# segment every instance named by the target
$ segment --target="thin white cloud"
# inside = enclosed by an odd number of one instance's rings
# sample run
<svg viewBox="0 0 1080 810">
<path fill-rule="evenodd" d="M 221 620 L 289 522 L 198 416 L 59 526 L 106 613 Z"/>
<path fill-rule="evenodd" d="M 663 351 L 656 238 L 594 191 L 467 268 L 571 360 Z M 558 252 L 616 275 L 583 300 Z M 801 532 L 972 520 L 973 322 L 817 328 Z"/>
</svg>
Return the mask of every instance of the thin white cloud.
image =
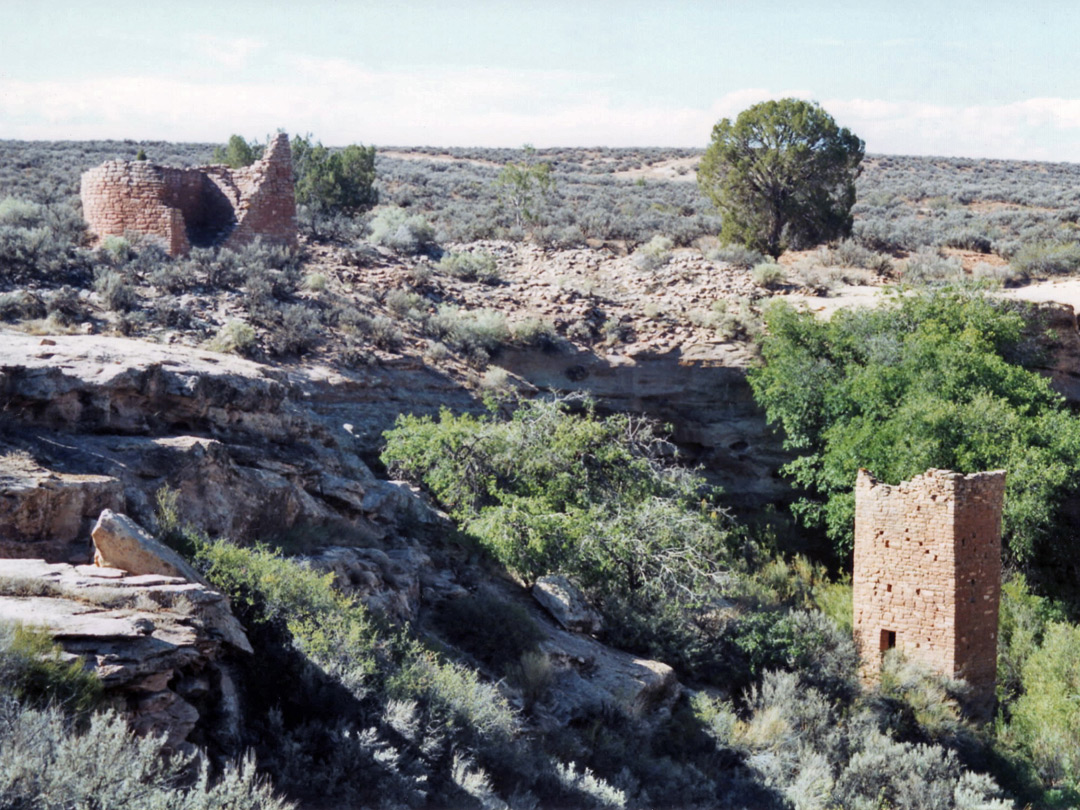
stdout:
<svg viewBox="0 0 1080 810">
<path fill-rule="evenodd" d="M 557 70 L 521 71 L 487 68 L 376 70 L 352 61 L 289 55 L 275 58 L 283 73 L 252 81 L 208 81 L 202 77 L 94 78 L 49 81 L 0 79 L 0 138 L 73 139 L 116 138 L 222 141 L 233 131 L 255 138 L 283 127 L 292 132 L 311 132 L 328 144 L 350 143 L 517 146 L 528 141 L 536 145 L 705 146 L 714 123 L 762 100 L 787 96 L 816 98 L 808 89 L 731 88 L 697 106 L 630 102 L 616 92 L 612 77 Z M 1036 98 L 998 105 L 954 106 L 860 98 L 818 99 L 839 122 L 863 137 L 870 152 L 1080 161 L 1080 99 Z M 219 56 L 241 66 L 261 52 L 261 42 L 223 39 L 213 48 Z"/>
</svg>

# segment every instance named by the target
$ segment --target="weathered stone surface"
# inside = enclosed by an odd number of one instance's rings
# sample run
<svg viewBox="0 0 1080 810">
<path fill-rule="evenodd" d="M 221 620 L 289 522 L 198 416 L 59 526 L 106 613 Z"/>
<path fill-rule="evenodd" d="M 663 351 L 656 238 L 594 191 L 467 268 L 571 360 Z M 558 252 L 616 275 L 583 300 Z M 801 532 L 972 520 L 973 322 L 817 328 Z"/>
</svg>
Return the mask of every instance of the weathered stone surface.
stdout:
<svg viewBox="0 0 1080 810">
<path fill-rule="evenodd" d="M 289 139 L 281 132 L 267 149 L 263 159 L 246 168 L 232 169 L 222 165 L 187 168 L 162 167 L 147 161 L 109 161 L 82 174 L 80 195 L 88 227 L 99 240 L 110 235 L 122 236 L 130 231 L 158 240 L 166 251 L 173 256 L 185 254 L 194 246 L 223 245 L 233 247 L 248 244 L 257 238 L 288 245 L 297 244 L 297 225 Z"/>
<path fill-rule="evenodd" d="M 197 571 L 173 550 L 159 542 L 129 517 L 106 508 L 101 514 L 91 533 L 95 549 L 94 562 L 96 566 L 122 570 L 135 575 L 157 574 L 169 577 L 178 577 L 191 582 L 204 582 Z"/>
<path fill-rule="evenodd" d="M 4 589 L 0 593 L 0 622 L 16 622 L 45 629 L 70 656 L 79 656 L 102 680 L 107 699 L 128 715 L 134 728 L 142 733 L 164 733 L 170 746 L 182 749 L 195 726 L 205 726 L 205 736 L 227 742 L 237 739 L 239 715 L 226 661 L 232 655 L 252 652 L 251 645 L 223 596 L 204 585 L 162 575 L 131 576 L 117 569 L 59 564 L 27 559 L 0 561 Z"/>
<path fill-rule="evenodd" d="M 0 433 L 0 459 L 8 451 L 30 451 L 40 471 L 31 483 L 64 475 L 106 476 L 118 479 L 123 496 L 99 505 L 92 517 L 106 507 L 125 511 L 143 525 L 153 525 L 156 491 L 165 485 L 177 492 L 180 518 L 212 534 L 241 541 L 289 531 L 293 527 L 345 527 L 361 542 L 378 542 L 396 531 L 399 521 L 417 525 L 437 523 L 442 518 L 406 483 L 378 481 L 358 455 L 359 445 L 338 405 L 363 388 L 359 381 L 333 377 L 324 382 L 317 370 L 285 371 L 227 355 L 111 337 L 58 335 L 47 348 L 32 336 L 5 332 L 0 340 L 0 404 L 10 431 Z M 88 536 L 81 534 L 78 545 L 84 556 L 49 549 L 38 552 L 52 561 L 89 560 Z M 324 395 L 336 404 L 321 412 Z M 44 524 L 33 531 L 44 538 L 48 533 Z"/>
<path fill-rule="evenodd" d="M 466 593 L 448 570 L 436 570 L 429 555 L 416 548 L 401 548 L 384 551 L 374 548 L 330 547 L 306 559 L 316 569 L 333 572 L 335 585 L 346 593 L 353 594 L 372 610 L 394 621 L 414 621 L 417 617 L 421 601 L 430 602 L 461 596 Z"/>
<path fill-rule="evenodd" d="M 565 577 L 560 575 L 550 575 L 538 578 L 531 590 L 533 596 L 565 630 L 590 634 L 598 633 L 602 628 L 602 617 L 587 601 L 579 589 Z"/>
<path fill-rule="evenodd" d="M 881 652 L 892 647 L 950 677 L 964 677 L 982 701 L 992 703 L 996 676 L 998 614 L 1001 570 L 1001 521 L 1005 482 L 1004 470 L 966 475 L 933 469 L 897 486 L 882 485 L 863 469 L 857 475 L 853 585 L 855 639 L 862 659 L 861 674 L 865 681 L 877 680 Z"/>
<path fill-rule="evenodd" d="M 71 562 L 87 559 L 89 528 L 103 509 L 123 509 L 123 490 L 120 481 L 108 476 L 55 473 L 40 466 L 27 454 L 14 453 L 5 455 L 0 452 L 0 558 L 38 557 Z"/>
</svg>

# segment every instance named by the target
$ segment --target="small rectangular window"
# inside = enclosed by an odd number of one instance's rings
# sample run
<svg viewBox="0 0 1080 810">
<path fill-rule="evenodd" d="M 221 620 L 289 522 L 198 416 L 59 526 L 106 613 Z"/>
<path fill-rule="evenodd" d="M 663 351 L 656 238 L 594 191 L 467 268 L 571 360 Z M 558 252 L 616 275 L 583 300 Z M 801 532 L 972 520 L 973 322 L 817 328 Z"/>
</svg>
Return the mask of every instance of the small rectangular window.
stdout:
<svg viewBox="0 0 1080 810">
<path fill-rule="evenodd" d="M 896 648 L 896 631 L 890 630 L 882 629 L 880 639 L 880 649 L 882 652 Z"/>
</svg>

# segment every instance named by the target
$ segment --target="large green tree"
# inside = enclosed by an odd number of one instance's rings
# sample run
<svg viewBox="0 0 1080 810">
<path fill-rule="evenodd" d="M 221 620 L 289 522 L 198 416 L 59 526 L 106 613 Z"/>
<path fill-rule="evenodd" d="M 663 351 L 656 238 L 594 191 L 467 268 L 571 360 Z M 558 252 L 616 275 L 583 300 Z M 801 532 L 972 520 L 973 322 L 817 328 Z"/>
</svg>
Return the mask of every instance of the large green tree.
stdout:
<svg viewBox="0 0 1080 810">
<path fill-rule="evenodd" d="M 740 243 L 776 257 L 788 247 L 801 248 L 850 234 L 852 224 L 851 209 L 855 201 L 855 183 L 864 154 L 864 142 L 847 129 L 838 127 L 833 118 L 815 103 L 790 98 L 760 103 L 740 113 L 734 123 L 726 118 L 717 123 L 698 170 L 699 187 L 722 213 L 721 241 Z"/>
<path fill-rule="evenodd" d="M 1004 521 L 1008 554 L 1018 562 L 1065 560 L 1075 551 L 1060 544 L 1060 506 L 1080 482 L 1080 424 L 1044 376 L 1019 364 L 1033 353 L 1026 318 L 1014 306 L 965 290 L 936 290 L 905 296 L 876 309 L 839 311 L 828 322 L 781 304 L 770 309 L 766 317 L 768 333 L 762 344 L 763 364 L 749 375 L 755 395 L 770 420 L 783 428 L 786 447 L 798 456 L 784 468 L 805 493 L 794 509 L 808 524 L 824 526 L 842 552 L 850 551 L 854 510 L 853 489 L 858 468 L 867 468 L 877 477 L 893 485 L 936 466 L 965 473 L 1002 468 L 1008 472 Z"/>
</svg>

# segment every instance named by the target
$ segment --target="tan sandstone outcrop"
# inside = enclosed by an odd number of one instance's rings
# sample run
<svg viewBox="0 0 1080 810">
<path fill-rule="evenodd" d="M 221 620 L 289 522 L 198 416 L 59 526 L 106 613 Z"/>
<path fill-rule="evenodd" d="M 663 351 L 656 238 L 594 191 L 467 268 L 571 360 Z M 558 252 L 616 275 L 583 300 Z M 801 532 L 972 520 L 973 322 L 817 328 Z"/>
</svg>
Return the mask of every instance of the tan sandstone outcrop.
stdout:
<svg viewBox="0 0 1080 810">
<path fill-rule="evenodd" d="M 378 480 L 362 460 L 353 425 L 359 423 L 352 401 L 385 393 L 363 379 L 279 369 L 229 355 L 114 337 L 57 335 L 47 347 L 33 336 L 5 331 L 0 334 L 0 412 L 5 425 L 14 428 L 0 435 L 0 515 L 20 515 L 18 533 L 0 527 L 0 557 L 41 557 L 57 562 L 89 562 L 92 552 L 87 531 L 104 507 L 128 514 L 143 526 L 152 526 L 156 512 L 155 493 L 165 485 L 177 493 L 180 519 L 208 533 L 243 541 L 307 527 L 330 526 L 348 531 L 353 541 L 378 541 L 394 533 L 399 522 L 418 527 L 441 519 L 408 484 Z M 64 508 L 58 515 L 50 489 L 65 488 Z M 63 514 L 63 531 L 53 532 Z"/>
<path fill-rule="evenodd" d="M 205 582 L 196 570 L 172 549 L 159 542 L 128 516 L 105 509 L 91 532 L 95 550 L 94 561 L 95 566 L 122 570 L 133 575 L 143 575 L 154 574 L 181 578 L 191 582 Z"/>
<path fill-rule="evenodd" d="M 263 159 L 246 168 L 233 169 L 220 164 L 193 168 L 163 167 L 147 161 L 109 161 L 82 174 L 80 193 L 84 215 L 90 230 L 98 238 L 136 233 L 158 240 L 166 251 L 173 256 L 186 254 L 193 246 L 223 245 L 231 248 L 247 244 L 257 239 L 291 246 L 297 243 L 297 224 L 289 137 L 281 132 L 269 145 Z"/>
</svg>

